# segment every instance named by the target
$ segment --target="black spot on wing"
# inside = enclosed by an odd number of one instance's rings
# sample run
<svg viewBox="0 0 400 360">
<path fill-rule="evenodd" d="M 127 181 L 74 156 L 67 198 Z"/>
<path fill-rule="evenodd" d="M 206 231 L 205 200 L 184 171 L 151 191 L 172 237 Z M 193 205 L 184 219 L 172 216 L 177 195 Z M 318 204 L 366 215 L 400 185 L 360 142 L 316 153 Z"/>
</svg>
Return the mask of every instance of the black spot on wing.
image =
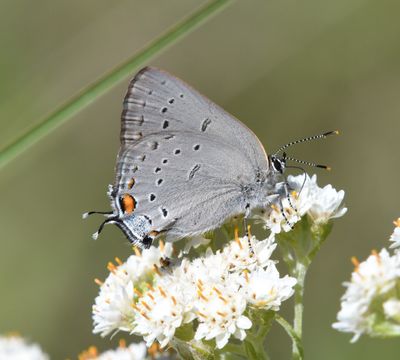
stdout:
<svg viewBox="0 0 400 360">
<path fill-rule="evenodd" d="M 210 125 L 211 121 L 209 118 L 206 118 L 203 122 L 201 127 L 201 131 L 203 132 L 206 131 L 207 127 Z"/>
<path fill-rule="evenodd" d="M 200 164 L 196 164 L 191 170 L 188 176 L 189 181 L 190 180 L 194 177 L 195 173 L 199 170 L 201 166 Z"/>
</svg>

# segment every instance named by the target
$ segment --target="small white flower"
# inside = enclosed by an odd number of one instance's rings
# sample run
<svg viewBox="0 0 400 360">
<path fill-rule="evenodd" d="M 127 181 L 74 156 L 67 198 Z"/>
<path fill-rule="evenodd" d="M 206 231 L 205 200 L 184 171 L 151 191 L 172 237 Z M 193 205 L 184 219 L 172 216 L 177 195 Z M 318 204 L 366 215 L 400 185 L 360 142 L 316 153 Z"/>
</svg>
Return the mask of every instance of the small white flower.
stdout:
<svg viewBox="0 0 400 360">
<path fill-rule="evenodd" d="M 386 316 L 395 320 L 399 323 L 400 323 L 400 300 L 395 298 L 392 298 L 384 303 L 383 306 L 384 312 Z"/>
<path fill-rule="evenodd" d="M 139 314 L 135 317 L 134 326 L 132 333 L 143 336 L 147 346 L 149 346 L 157 339 L 161 347 L 165 347 L 171 340 L 175 334 L 175 330 L 179 327 L 186 321 L 191 321 L 193 317 L 189 315 L 185 316 L 188 312 L 183 292 L 181 291 L 180 284 L 172 283 L 166 278 L 161 278 L 157 284 L 155 289 L 147 291 L 145 295 L 141 297 L 135 306 L 135 310 Z"/>
<path fill-rule="evenodd" d="M 290 231 L 292 226 L 297 222 L 307 213 L 315 225 L 322 225 L 326 223 L 331 219 L 343 216 L 346 212 L 348 208 L 341 206 L 344 196 L 344 190 L 336 191 L 330 184 L 321 189 L 316 182 L 316 175 L 312 175 L 311 179 L 308 175 L 299 175 L 297 176 L 289 176 L 288 181 L 290 188 L 294 190 L 289 196 L 289 198 L 283 198 L 280 204 L 273 205 L 272 209 L 264 218 L 265 224 L 273 233 L 277 233 Z"/>
<path fill-rule="evenodd" d="M 139 343 L 137 344 L 133 343 L 126 347 L 121 346 L 114 350 L 109 350 L 102 353 L 94 359 L 99 360 L 145 360 L 147 357 L 147 349 L 145 343 Z"/>
<path fill-rule="evenodd" d="M 0 359 L 9 360 L 48 360 L 49 358 L 47 354 L 45 354 L 37 344 L 28 343 L 25 339 L 17 336 L 0 336 Z"/>
<path fill-rule="evenodd" d="M 293 288 L 297 282 L 295 278 L 287 276 L 280 278 L 279 273 L 274 264 L 270 264 L 265 270 L 260 268 L 251 273 L 246 276 L 246 296 L 248 301 L 254 306 L 260 308 L 278 311 L 282 303 L 295 293 Z"/>
<path fill-rule="evenodd" d="M 185 275 L 186 279 L 195 287 L 200 283 L 223 283 L 228 273 L 229 264 L 226 258 L 219 250 L 215 255 L 209 247 L 203 257 L 196 258 L 191 262 L 186 262 Z"/>
<path fill-rule="evenodd" d="M 378 316 L 384 314 L 384 303 L 392 298 L 395 291 L 400 285 L 400 254 L 391 255 L 383 248 L 379 254 L 375 252 L 368 257 L 366 261 L 359 263 L 355 260 L 356 270 L 352 273 L 351 282 L 343 283 L 347 288 L 345 293 L 342 298 L 341 309 L 337 316 L 338 322 L 334 323 L 333 327 L 339 331 L 355 333 L 352 342 L 357 340 L 363 334 L 374 336 L 384 335 L 384 329 L 392 329 L 399 324 L 382 323 L 383 316 Z"/>
<path fill-rule="evenodd" d="M 343 216 L 347 211 L 347 207 L 340 207 L 344 197 L 344 193 L 343 189 L 338 192 L 330 185 L 326 185 L 323 189 L 319 188 L 315 193 L 315 198 L 314 202 L 308 211 L 308 214 L 314 222 L 316 224 L 325 224 L 331 219 L 337 218 Z"/>
<path fill-rule="evenodd" d="M 389 240 L 392 242 L 393 242 L 390 247 L 391 248 L 395 248 L 400 247 L 400 218 L 398 218 L 398 219 L 394 221 L 394 223 L 396 226 Z"/>
<path fill-rule="evenodd" d="M 240 238 L 236 237 L 235 241 L 230 241 L 224 249 L 222 253 L 228 266 L 230 271 L 237 270 L 235 271 L 247 269 L 250 270 L 260 267 L 267 267 L 272 261 L 270 258 L 277 245 L 275 242 L 274 234 L 272 233 L 269 238 L 259 242 L 254 236 L 250 237 L 250 244 L 247 237 L 247 236 Z"/>
<path fill-rule="evenodd" d="M 98 279 L 97 282 L 101 285 L 99 294 L 96 298 L 93 310 L 94 333 L 100 333 L 102 337 L 107 335 L 114 331 L 131 331 L 135 313 L 133 306 L 135 298 L 135 289 L 140 292 L 139 288 L 143 281 L 151 281 L 155 274 L 154 267 L 161 267 L 160 258 L 171 256 L 172 252 L 172 247 L 170 243 L 164 246 L 161 242 L 159 248 L 152 246 L 148 249 L 143 250 L 141 254 L 131 255 L 124 264 L 116 257 L 117 266 L 110 262 L 108 266 L 110 274 L 102 285 Z"/>
<path fill-rule="evenodd" d="M 199 297 L 195 303 L 199 324 L 195 336 L 196 341 L 201 339 L 210 340 L 215 338 L 217 348 L 221 349 L 226 345 L 232 335 L 242 341 L 246 336 L 245 330 L 251 328 L 252 324 L 249 318 L 243 315 L 247 305 L 244 291 L 240 289 L 236 280 L 230 281 L 229 276 L 224 286 L 215 284 L 203 284 L 199 290 Z"/>
</svg>

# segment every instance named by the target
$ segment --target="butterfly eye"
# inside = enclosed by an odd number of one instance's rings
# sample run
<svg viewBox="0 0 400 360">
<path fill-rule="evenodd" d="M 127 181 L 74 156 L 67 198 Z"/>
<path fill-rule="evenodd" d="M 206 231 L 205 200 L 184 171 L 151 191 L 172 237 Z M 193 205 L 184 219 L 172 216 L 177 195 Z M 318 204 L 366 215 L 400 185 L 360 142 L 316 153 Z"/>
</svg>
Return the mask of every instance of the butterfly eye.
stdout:
<svg viewBox="0 0 400 360">
<path fill-rule="evenodd" d="M 278 159 L 274 159 L 273 165 L 276 171 L 277 171 L 281 173 L 282 173 L 282 165 L 280 160 Z"/>
</svg>

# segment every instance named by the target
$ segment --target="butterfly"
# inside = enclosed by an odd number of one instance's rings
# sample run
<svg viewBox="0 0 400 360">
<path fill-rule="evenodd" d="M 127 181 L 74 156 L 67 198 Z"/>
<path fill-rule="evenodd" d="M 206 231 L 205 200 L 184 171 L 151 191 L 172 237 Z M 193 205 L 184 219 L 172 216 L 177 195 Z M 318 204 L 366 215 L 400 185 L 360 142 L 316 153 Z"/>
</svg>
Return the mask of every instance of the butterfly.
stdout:
<svg viewBox="0 0 400 360">
<path fill-rule="evenodd" d="M 113 212 L 87 212 L 84 217 L 94 213 L 101 213 L 107 217 L 93 237 L 97 238 L 105 224 L 115 224 L 122 230 L 130 242 L 142 248 L 148 248 L 156 237 L 163 235 L 169 241 L 201 234 L 219 227 L 230 218 L 243 214 L 246 220 L 257 209 L 269 209 L 274 203 L 279 205 L 290 189 L 283 175 L 287 160 L 292 160 L 305 164 L 320 167 L 327 167 L 287 157 L 286 153 L 278 156 L 286 147 L 305 141 L 322 138 L 337 132 L 329 132 L 289 143 L 280 148 L 275 154 L 268 156 L 261 143 L 254 133 L 241 122 L 179 79 L 162 70 L 146 67 L 137 73 L 129 85 L 123 104 L 120 139 L 121 144 L 116 163 L 114 184 L 109 186 L 108 194 Z"/>
</svg>

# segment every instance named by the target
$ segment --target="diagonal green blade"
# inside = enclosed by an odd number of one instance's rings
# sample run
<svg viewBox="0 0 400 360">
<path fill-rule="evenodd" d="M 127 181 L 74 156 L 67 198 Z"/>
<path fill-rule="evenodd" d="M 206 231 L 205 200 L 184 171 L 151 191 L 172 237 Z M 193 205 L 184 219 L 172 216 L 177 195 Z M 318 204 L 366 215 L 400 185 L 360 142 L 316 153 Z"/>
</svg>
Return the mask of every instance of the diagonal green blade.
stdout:
<svg viewBox="0 0 400 360">
<path fill-rule="evenodd" d="M 96 100 L 119 82 L 134 72 L 146 62 L 182 38 L 202 23 L 214 15 L 226 5 L 233 2 L 233 0 L 213 0 L 208 3 L 174 26 L 150 43 L 138 53 L 87 87 L 53 112 L 37 125 L 9 145 L 0 152 L 0 168 L 7 164 L 21 153 L 26 150 L 74 115 Z"/>
</svg>

